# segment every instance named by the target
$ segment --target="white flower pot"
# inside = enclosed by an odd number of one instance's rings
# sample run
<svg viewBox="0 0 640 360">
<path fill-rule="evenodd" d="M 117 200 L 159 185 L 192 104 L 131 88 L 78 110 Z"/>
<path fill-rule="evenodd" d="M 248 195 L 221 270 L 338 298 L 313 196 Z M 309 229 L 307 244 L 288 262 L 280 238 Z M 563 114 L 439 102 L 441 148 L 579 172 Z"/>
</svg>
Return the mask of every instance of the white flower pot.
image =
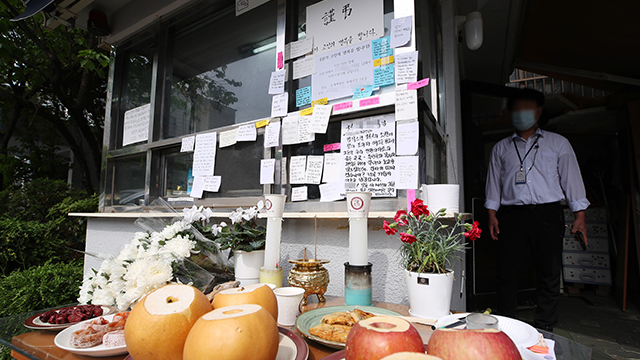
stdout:
<svg viewBox="0 0 640 360">
<path fill-rule="evenodd" d="M 264 258 L 265 250 L 256 250 L 249 252 L 238 250 L 233 250 L 234 256 L 235 279 L 241 282 L 241 285 L 246 285 L 259 283 L 260 275 L 260 268 L 264 266 Z"/>
<path fill-rule="evenodd" d="M 412 316 L 431 319 L 436 319 L 450 314 L 450 307 L 454 275 L 453 271 L 444 274 L 424 273 L 416 273 L 405 270 L 409 296 L 410 308 L 410 312 Z"/>
</svg>

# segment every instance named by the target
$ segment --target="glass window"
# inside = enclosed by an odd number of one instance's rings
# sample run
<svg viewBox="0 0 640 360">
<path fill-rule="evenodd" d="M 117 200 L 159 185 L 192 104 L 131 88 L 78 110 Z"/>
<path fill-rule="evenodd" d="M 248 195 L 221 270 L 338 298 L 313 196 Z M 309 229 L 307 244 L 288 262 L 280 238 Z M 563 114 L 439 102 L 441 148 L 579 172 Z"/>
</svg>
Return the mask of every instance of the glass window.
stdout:
<svg viewBox="0 0 640 360">
<path fill-rule="evenodd" d="M 145 190 L 146 155 L 112 161 L 110 174 L 112 181 L 112 187 L 106 196 L 105 203 L 114 206 L 136 206 L 144 204 Z"/>
</svg>

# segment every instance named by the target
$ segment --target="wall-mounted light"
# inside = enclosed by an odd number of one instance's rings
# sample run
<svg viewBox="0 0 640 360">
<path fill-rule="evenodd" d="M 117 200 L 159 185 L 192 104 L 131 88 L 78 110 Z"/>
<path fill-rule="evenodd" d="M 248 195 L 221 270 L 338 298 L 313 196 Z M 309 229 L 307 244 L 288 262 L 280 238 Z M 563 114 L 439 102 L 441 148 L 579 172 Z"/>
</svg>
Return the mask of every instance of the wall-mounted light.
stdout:
<svg viewBox="0 0 640 360">
<path fill-rule="evenodd" d="M 471 50 L 477 50 L 482 46 L 483 42 L 483 25 L 482 14 L 478 11 L 469 13 L 467 16 L 456 16 L 456 24 L 458 29 L 458 33 L 461 34 L 462 30 L 462 26 L 464 23 L 464 37 L 466 41 L 467 47 Z M 462 38 L 460 38 L 460 42 L 462 42 Z"/>
</svg>

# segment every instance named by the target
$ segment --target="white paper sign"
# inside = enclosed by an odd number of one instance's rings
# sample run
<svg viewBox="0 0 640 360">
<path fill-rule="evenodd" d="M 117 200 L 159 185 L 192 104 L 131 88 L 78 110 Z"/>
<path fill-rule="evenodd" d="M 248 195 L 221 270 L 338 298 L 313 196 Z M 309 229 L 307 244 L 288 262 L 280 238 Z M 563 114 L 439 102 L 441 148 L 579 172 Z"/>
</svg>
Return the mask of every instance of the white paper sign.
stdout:
<svg viewBox="0 0 640 360">
<path fill-rule="evenodd" d="M 238 16 L 259 6 L 271 0 L 236 0 L 236 16 Z"/>
<path fill-rule="evenodd" d="M 312 115 L 307 116 L 300 116 L 298 126 L 298 143 L 302 143 L 315 141 L 315 133 L 311 132 Z"/>
<path fill-rule="evenodd" d="M 292 202 L 301 201 L 306 201 L 308 198 L 308 187 L 306 186 L 302 186 L 300 187 L 296 187 L 292 188 L 291 200 Z"/>
<path fill-rule="evenodd" d="M 275 169 L 275 159 L 261 159 L 260 180 L 260 184 L 274 184 L 275 180 L 274 181 Z"/>
<path fill-rule="evenodd" d="M 199 176 L 212 176 L 214 172 L 217 141 L 217 132 L 209 133 L 196 135 L 195 151 L 194 151 L 192 171 L 194 177 Z"/>
<path fill-rule="evenodd" d="M 323 178 L 322 182 L 325 183 L 341 180 L 341 166 L 342 164 L 341 153 L 328 153 L 324 155 L 324 161 Z"/>
<path fill-rule="evenodd" d="M 396 127 L 393 114 L 387 114 L 342 122 L 341 143 L 345 177 L 344 186 L 346 192 L 363 191 L 372 192 L 374 197 L 396 197 L 395 182 L 396 178 L 394 161 L 395 153 Z"/>
<path fill-rule="evenodd" d="M 257 137 L 257 130 L 255 124 L 249 124 L 247 125 L 243 125 L 238 128 L 237 139 L 237 141 L 256 141 Z"/>
<path fill-rule="evenodd" d="M 390 46 L 393 48 L 404 46 L 410 42 L 411 38 L 412 20 L 412 16 L 409 16 L 400 18 L 396 19 L 392 19 L 391 24 Z"/>
<path fill-rule="evenodd" d="M 226 147 L 231 146 L 237 143 L 237 140 L 238 128 L 234 128 L 234 129 L 227 131 L 221 132 L 220 135 L 220 142 L 219 147 L 222 148 Z"/>
<path fill-rule="evenodd" d="M 397 122 L 397 137 L 396 141 L 397 147 L 396 154 L 400 156 L 405 155 L 414 155 L 418 152 L 419 130 L 419 124 L 417 120 L 413 121 L 405 122 Z"/>
<path fill-rule="evenodd" d="M 282 141 L 283 145 L 290 145 L 299 143 L 298 137 L 299 125 L 299 120 L 300 116 L 298 111 L 294 113 L 290 113 L 285 117 L 282 118 Z"/>
<path fill-rule="evenodd" d="M 310 155 L 307 159 L 305 178 L 306 180 L 305 182 L 309 184 L 320 184 L 321 182 L 324 159 L 324 156 L 318 156 Z"/>
<path fill-rule="evenodd" d="M 306 166 L 307 156 L 292 156 L 290 164 L 290 184 L 305 184 L 305 179 Z"/>
<path fill-rule="evenodd" d="M 203 194 L 204 187 L 205 181 L 205 177 L 203 176 L 195 176 L 193 182 L 189 196 L 192 197 L 197 198 L 201 198 Z"/>
<path fill-rule="evenodd" d="M 123 134 L 123 146 L 139 142 L 148 140 L 151 104 L 147 104 L 142 106 L 126 111 L 124 115 Z"/>
<path fill-rule="evenodd" d="M 273 96 L 272 100 L 271 117 L 279 117 L 287 115 L 288 109 L 288 94 L 286 91 L 285 93 L 276 95 Z"/>
<path fill-rule="evenodd" d="M 311 122 L 311 127 L 310 131 L 314 133 L 318 133 L 325 134 L 327 130 L 328 125 L 331 114 L 332 113 L 333 105 L 315 105 L 313 111 Z"/>
<path fill-rule="evenodd" d="M 265 129 L 264 140 L 264 148 L 276 147 L 279 146 L 280 132 L 281 123 L 279 121 L 275 122 L 271 122 Z"/>
<path fill-rule="evenodd" d="M 372 46 L 370 41 L 368 41 L 350 46 L 344 49 L 316 56 L 316 72 L 312 77 L 312 99 L 321 99 L 326 97 L 330 100 L 345 97 L 351 97 L 356 87 L 374 84 L 372 50 Z"/>
<path fill-rule="evenodd" d="M 310 36 L 305 37 L 307 38 L 296 41 L 290 43 L 290 49 L 289 58 L 292 59 L 311 53 L 313 50 L 314 37 Z"/>
<path fill-rule="evenodd" d="M 181 152 L 190 152 L 194 151 L 195 140 L 195 136 L 191 136 L 183 138 L 182 137 L 181 144 Z"/>
<path fill-rule="evenodd" d="M 321 195 L 320 202 L 331 202 L 343 199 L 345 197 L 342 195 L 344 192 L 344 184 L 341 182 L 330 182 L 332 183 L 320 184 L 319 188 Z"/>
<path fill-rule="evenodd" d="M 396 189 L 418 189 L 418 156 L 407 156 L 405 157 L 396 157 L 395 161 L 396 171 Z"/>
<path fill-rule="evenodd" d="M 395 94 L 396 100 L 395 107 L 396 121 L 406 120 L 413 119 L 417 119 L 418 115 L 418 101 L 417 90 L 406 90 L 406 84 L 397 87 Z"/>
<path fill-rule="evenodd" d="M 203 189 L 204 191 L 213 192 L 218 192 L 221 185 L 221 176 L 207 176 L 203 178 L 205 179 Z"/>
<path fill-rule="evenodd" d="M 402 84 L 417 81 L 418 67 L 418 51 L 408 52 L 410 53 L 399 54 L 395 56 L 395 76 L 396 84 Z"/>
<path fill-rule="evenodd" d="M 275 71 L 271 73 L 269 88 L 269 94 L 280 94 L 284 92 L 285 74 L 286 74 L 285 70 L 278 70 L 280 71 Z"/>
<path fill-rule="evenodd" d="M 316 72 L 316 61 L 314 55 L 307 55 L 306 57 L 293 61 L 293 80 L 298 79 L 315 74 Z"/>
<path fill-rule="evenodd" d="M 306 26 L 307 36 L 314 36 L 314 53 L 320 53 L 340 49 L 359 42 L 372 40 L 384 36 L 384 11 L 383 0 L 326 0 L 307 7 L 306 14 L 307 28 Z"/>
</svg>

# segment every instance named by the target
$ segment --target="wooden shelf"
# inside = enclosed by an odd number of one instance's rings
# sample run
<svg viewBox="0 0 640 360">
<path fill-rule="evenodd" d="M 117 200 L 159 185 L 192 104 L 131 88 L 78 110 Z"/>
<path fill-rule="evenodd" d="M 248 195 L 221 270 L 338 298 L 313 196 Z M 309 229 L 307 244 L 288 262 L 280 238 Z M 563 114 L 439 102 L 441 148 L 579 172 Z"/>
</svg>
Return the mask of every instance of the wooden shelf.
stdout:
<svg viewBox="0 0 640 360">
<path fill-rule="evenodd" d="M 68 213 L 69 216 L 77 217 L 100 218 L 128 218 L 151 217 L 180 217 L 180 214 L 155 212 L 151 213 L 135 212 L 124 212 L 119 213 Z M 348 212 L 285 212 L 282 218 L 289 219 L 311 219 L 315 218 L 322 219 L 348 219 Z M 394 211 L 376 211 L 369 214 L 369 219 L 392 219 L 396 212 Z M 222 212 L 214 212 L 212 218 L 227 218 L 231 211 L 230 210 Z M 467 213 L 463 213 L 463 220 L 470 220 L 473 214 Z M 456 216 L 450 216 L 441 218 L 444 220 L 452 220 Z M 258 216 L 261 218 L 266 218 L 266 214 L 262 213 Z"/>
</svg>

